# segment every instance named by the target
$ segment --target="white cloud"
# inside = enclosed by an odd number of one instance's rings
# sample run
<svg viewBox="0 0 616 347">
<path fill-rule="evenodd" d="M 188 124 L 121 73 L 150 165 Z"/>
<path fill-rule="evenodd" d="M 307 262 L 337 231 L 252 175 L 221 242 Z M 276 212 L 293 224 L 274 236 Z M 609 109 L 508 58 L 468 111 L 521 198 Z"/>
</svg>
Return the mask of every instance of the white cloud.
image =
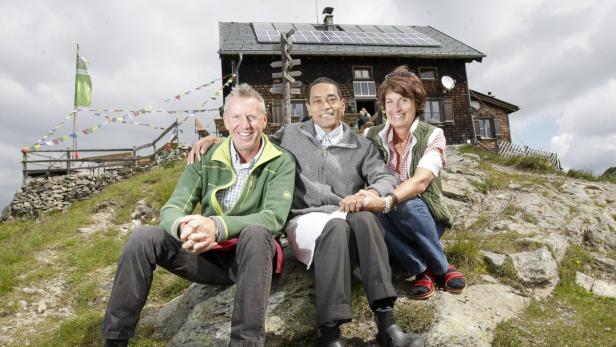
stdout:
<svg viewBox="0 0 616 347">
<path fill-rule="evenodd" d="M 220 61 L 218 57 L 218 21 L 315 22 L 314 1 L 289 2 L 281 0 L 265 0 L 249 4 L 238 1 L 219 2 L 194 0 L 178 2 L 152 0 L 90 2 L 67 0 L 62 5 L 42 0 L 22 2 L 0 1 L 0 45 L 3 49 L 0 60 L 0 143 L 2 150 L 13 154 L 0 156 L 3 177 L 16 189 L 19 179 L 19 147 L 33 142 L 64 118 L 72 109 L 75 57 L 75 43 L 80 42 L 82 55 L 88 58 L 94 87 L 92 106 L 134 108 L 149 106 L 156 108 L 191 108 L 207 97 L 201 94 L 178 103 L 166 104 L 161 100 L 220 76 Z M 616 42 L 613 38 L 612 22 L 616 15 L 616 4 L 609 1 L 563 2 L 555 0 L 491 1 L 368 1 L 334 0 L 318 3 L 318 17 L 324 6 L 334 6 L 335 23 L 429 25 L 487 54 L 483 62 L 467 64 L 470 87 L 484 92 L 491 91 L 498 97 L 522 107 L 511 118 L 518 136 L 544 138 L 546 147 L 552 135 L 551 147 L 559 152 L 567 165 L 599 169 L 604 163 L 594 161 L 579 143 L 586 143 L 596 153 L 610 154 L 610 145 L 599 145 L 612 137 L 614 121 L 607 108 L 598 105 L 614 95 L 601 96 L 610 79 L 616 79 L 616 66 L 612 61 L 616 53 Z M 91 146 L 111 146 L 143 143 L 152 139 L 154 132 L 145 128 L 125 125 L 112 125 L 80 140 L 80 144 Z M 152 115 L 139 120 L 166 126 L 172 118 Z M 536 124 L 558 123 L 553 132 L 537 135 Z M 79 127 L 89 126 L 101 121 L 85 115 L 79 118 Z M 71 132 L 69 126 L 58 130 L 58 136 Z M 0 203 L 8 194 L 3 189 Z M 204 120 L 205 125 L 213 115 Z"/>
<path fill-rule="evenodd" d="M 557 120 L 560 134 L 551 138 L 551 149 L 557 152 L 567 167 L 580 168 L 593 171 L 597 174 L 601 174 L 607 167 L 616 166 L 616 79 L 612 79 L 604 85 L 581 94 L 576 98 L 568 102 L 562 117 Z"/>
</svg>

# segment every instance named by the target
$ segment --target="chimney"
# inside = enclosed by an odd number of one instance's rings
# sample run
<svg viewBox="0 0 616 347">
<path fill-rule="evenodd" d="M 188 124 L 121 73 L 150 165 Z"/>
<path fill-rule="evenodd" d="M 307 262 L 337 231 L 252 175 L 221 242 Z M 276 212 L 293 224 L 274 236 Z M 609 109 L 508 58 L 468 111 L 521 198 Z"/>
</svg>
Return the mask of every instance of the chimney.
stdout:
<svg viewBox="0 0 616 347">
<path fill-rule="evenodd" d="M 325 14 L 323 22 L 327 27 L 328 32 L 329 31 L 333 31 L 334 29 L 333 12 L 334 8 L 332 7 L 325 7 L 323 10 L 322 14 Z"/>
</svg>

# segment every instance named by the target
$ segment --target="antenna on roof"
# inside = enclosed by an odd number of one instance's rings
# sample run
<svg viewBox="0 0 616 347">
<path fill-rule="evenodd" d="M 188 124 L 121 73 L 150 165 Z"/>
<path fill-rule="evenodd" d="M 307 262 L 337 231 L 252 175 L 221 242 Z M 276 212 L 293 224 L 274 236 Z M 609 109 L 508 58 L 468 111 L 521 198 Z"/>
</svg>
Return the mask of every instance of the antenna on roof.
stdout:
<svg viewBox="0 0 616 347">
<path fill-rule="evenodd" d="M 319 24 L 318 9 L 317 4 L 317 0 L 315 0 L 315 12 L 316 24 Z"/>
</svg>

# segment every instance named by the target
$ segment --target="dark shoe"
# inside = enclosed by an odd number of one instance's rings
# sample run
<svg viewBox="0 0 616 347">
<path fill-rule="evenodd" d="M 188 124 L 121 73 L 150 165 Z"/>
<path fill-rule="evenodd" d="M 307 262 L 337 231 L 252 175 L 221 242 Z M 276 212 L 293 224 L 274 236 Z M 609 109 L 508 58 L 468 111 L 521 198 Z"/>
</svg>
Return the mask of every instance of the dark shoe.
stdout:
<svg viewBox="0 0 616 347">
<path fill-rule="evenodd" d="M 128 345 L 128 339 L 124 340 L 105 339 L 103 347 L 127 347 Z"/>
<path fill-rule="evenodd" d="M 330 341 L 329 343 L 325 344 L 323 344 L 319 343 L 319 346 L 322 347 L 344 347 L 346 346 L 342 341 L 338 339 L 339 340 Z"/>
<path fill-rule="evenodd" d="M 396 324 L 392 324 L 384 331 L 379 330 L 377 337 L 377 343 L 382 347 L 424 347 L 424 338 L 420 335 L 412 333 L 406 333 Z"/>
<path fill-rule="evenodd" d="M 345 346 L 340 339 L 340 330 L 338 325 L 332 327 L 324 326 L 320 326 L 317 331 L 318 339 L 318 347 L 343 347 Z"/>
<path fill-rule="evenodd" d="M 411 297 L 414 299 L 419 299 L 421 300 L 430 298 L 435 292 L 434 282 L 435 284 L 435 277 L 429 269 L 416 276 L 415 280 L 411 282 Z"/>
<path fill-rule="evenodd" d="M 449 292 L 454 293 L 460 293 L 466 286 L 465 276 L 461 272 L 457 271 L 455 267 L 450 264 L 447 271 L 444 275 L 438 276 L 438 281 L 439 285 L 443 287 L 443 289 Z"/>
</svg>

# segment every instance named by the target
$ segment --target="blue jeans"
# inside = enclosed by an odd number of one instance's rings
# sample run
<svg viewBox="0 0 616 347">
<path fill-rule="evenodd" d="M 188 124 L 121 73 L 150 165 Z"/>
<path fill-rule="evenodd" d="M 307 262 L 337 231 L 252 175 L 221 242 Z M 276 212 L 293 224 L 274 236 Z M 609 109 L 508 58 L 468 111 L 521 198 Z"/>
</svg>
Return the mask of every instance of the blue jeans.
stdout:
<svg viewBox="0 0 616 347">
<path fill-rule="evenodd" d="M 389 250 L 400 262 L 408 272 L 414 275 L 420 274 L 428 268 L 436 275 L 442 275 L 447 271 L 448 262 L 440 243 L 440 238 L 445 230 L 445 225 L 434 220 L 425 202 L 419 196 L 398 204 L 397 209 L 386 214 L 380 213 L 378 217 L 385 230 L 385 241 Z"/>
</svg>

